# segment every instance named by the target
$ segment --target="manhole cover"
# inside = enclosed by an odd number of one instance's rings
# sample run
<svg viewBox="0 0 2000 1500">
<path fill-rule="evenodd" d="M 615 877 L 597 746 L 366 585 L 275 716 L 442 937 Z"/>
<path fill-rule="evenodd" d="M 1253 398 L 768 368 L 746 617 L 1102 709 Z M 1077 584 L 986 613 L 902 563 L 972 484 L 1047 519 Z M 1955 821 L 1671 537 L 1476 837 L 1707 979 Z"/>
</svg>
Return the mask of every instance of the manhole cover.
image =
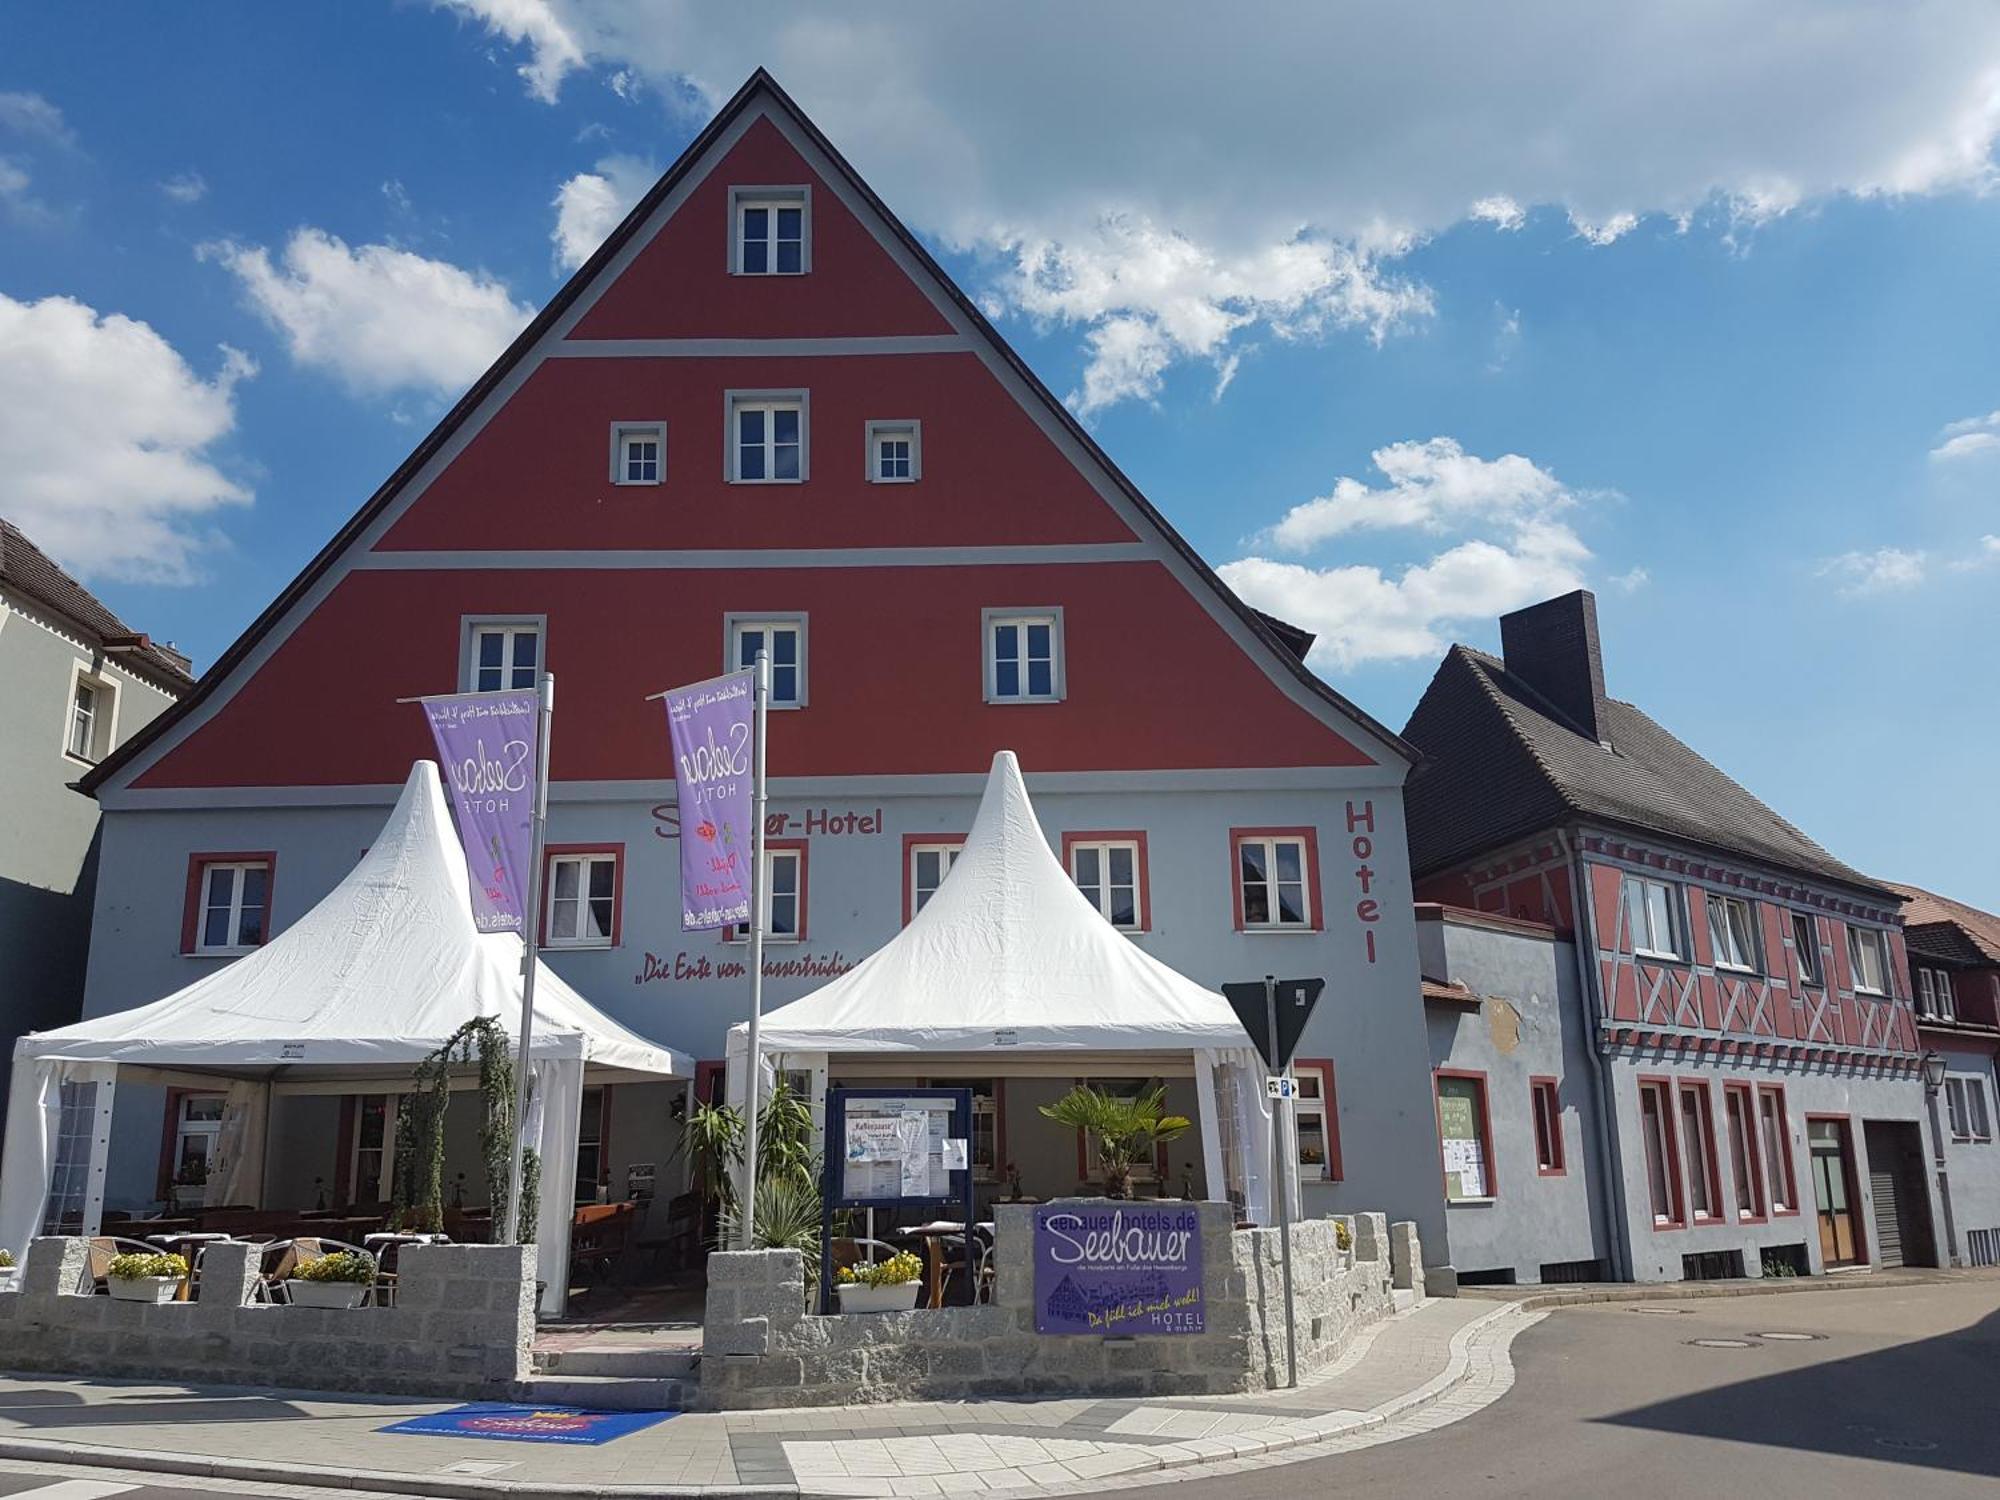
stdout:
<svg viewBox="0 0 2000 1500">
<path fill-rule="evenodd" d="M 1773 1341 L 1816 1341 L 1824 1339 L 1824 1335 L 1806 1332 L 1787 1331 L 1758 1332 L 1752 1337 Z"/>
<path fill-rule="evenodd" d="M 1935 1450 L 1939 1445 L 1933 1441 L 1919 1439 L 1888 1437 L 1878 1437 L 1874 1440 L 1876 1445 L 1891 1449 L 1906 1451 L 1926 1451 Z"/>
<path fill-rule="evenodd" d="M 1746 1349 L 1756 1347 L 1751 1340 L 1723 1338 L 1699 1338 L 1685 1342 L 1694 1347 L 1726 1349 Z"/>
<path fill-rule="evenodd" d="M 1627 1310 L 1635 1313 L 1653 1315 L 1683 1315 L 1691 1311 L 1691 1309 L 1655 1306 L 1636 1306 Z"/>
</svg>

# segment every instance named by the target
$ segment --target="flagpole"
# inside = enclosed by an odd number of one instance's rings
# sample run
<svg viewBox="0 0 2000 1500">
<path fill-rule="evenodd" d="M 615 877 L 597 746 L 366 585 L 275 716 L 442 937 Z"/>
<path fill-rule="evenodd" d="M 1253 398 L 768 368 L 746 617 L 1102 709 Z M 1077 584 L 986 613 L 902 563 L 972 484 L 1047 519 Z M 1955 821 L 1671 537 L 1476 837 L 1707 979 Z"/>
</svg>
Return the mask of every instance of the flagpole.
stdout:
<svg viewBox="0 0 2000 1500">
<path fill-rule="evenodd" d="M 524 1184 L 524 1135 L 528 1110 L 530 1054 L 539 948 L 541 895 L 548 795 L 549 752 L 554 698 L 553 674 L 543 671 L 538 682 L 536 779 L 531 821 L 531 852 L 521 929 L 523 944 L 522 997 L 515 1074 L 513 1148 L 510 1154 L 509 1181 L 502 1244 L 520 1243 L 520 1210 Z"/>
<path fill-rule="evenodd" d="M 754 1198 L 758 1176 L 758 1124 L 761 1075 L 760 1031 L 763 952 L 766 918 L 764 853 L 766 812 L 767 722 L 771 672 L 769 653 L 761 648 L 756 654 L 754 706 L 755 724 L 750 910 L 750 1008 L 747 1043 L 748 1057 L 745 1124 L 745 1183 L 740 1212 L 740 1249 L 755 1249 Z"/>
</svg>

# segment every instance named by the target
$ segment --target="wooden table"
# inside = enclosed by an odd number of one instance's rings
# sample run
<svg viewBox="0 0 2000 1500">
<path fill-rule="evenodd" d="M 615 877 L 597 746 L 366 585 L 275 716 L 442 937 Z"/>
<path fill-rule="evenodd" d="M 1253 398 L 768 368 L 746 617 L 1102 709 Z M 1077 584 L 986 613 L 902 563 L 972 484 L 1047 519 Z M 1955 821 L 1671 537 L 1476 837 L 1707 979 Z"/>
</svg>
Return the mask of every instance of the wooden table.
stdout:
<svg viewBox="0 0 2000 1500">
<path fill-rule="evenodd" d="M 945 1283 L 943 1241 L 953 1237 L 962 1237 L 966 1243 L 966 1267 L 969 1281 L 975 1268 L 972 1241 L 964 1222 L 940 1220 L 891 1232 L 898 1238 L 920 1239 L 925 1242 L 928 1261 L 929 1294 L 927 1304 L 932 1309 L 942 1308 Z M 979 1224 L 974 1227 L 991 1230 L 991 1224 Z M 976 1302 L 977 1290 L 975 1285 L 974 1296 Z"/>
</svg>

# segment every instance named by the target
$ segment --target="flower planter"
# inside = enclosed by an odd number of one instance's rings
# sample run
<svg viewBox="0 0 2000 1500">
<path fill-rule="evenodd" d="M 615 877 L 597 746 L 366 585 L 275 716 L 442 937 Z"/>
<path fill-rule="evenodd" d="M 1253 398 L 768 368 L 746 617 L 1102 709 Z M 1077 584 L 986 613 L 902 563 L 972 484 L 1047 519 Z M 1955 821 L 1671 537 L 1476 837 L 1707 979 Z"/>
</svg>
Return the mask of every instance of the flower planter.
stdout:
<svg viewBox="0 0 2000 1500">
<path fill-rule="evenodd" d="M 914 1282 L 876 1286 L 853 1284 L 837 1286 L 836 1291 L 841 1313 L 864 1313 L 913 1310 L 920 1291 L 920 1283 Z"/>
<path fill-rule="evenodd" d="M 289 1300 L 294 1305 L 324 1308 L 353 1309 L 360 1306 L 369 1289 L 368 1283 L 287 1279 L 285 1283 Z"/>
<path fill-rule="evenodd" d="M 171 1301 L 182 1282 L 179 1277 L 109 1278 L 109 1294 L 116 1299 L 161 1304 Z"/>
</svg>

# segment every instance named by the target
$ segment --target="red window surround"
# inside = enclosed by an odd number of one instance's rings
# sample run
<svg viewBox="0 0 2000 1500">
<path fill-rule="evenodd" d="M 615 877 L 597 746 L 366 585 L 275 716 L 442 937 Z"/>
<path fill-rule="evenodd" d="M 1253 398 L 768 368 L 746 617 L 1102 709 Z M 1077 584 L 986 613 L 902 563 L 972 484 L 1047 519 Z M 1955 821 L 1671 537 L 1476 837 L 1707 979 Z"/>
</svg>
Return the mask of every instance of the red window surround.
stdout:
<svg viewBox="0 0 2000 1500">
<path fill-rule="evenodd" d="M 1763 1127 L 1764 1106 L 1767 1099 L 1774 1102 L 1780 1156 L 1773 1162 L 1769 1152 L 1765 1153 L 1765 1173 L 1773 1194 L 1781 1187 L 1785 1208 L 1771 1208 L 1772 1217 L 1786 1217 L 1800 1215 L 1801 1211 L 1796 1182 L 1785 1089 L 1780 1085 L 1759 1085 L 1757 1092 L 1757 1119 L 1760 1133 Z"/>
<path fill-rule="evenodd" d="M 1549 1076 L 1530 1077 L 1531 1124 L 1534 1134 L 1537 1175 L 1543 1177 L 1566 1176 L 1566 1158 L 1561 1111 L 1559 1079 Z"/>
<path fill-rule="evenodd" d="M 1309 924 L 1289 930 L 1318 932 L 1324 929 L 1322 895 L 1316 829 L 1309 826 L 1285 827 L 1231 827 L 1229 835 L 1229 877 L 1235 930 L 1239 932 L 1266 932 L 1288 930 L 1273 926 L 1246 927 L 1244 915 L 1240 847 L 1244 840 L 1266 838 L 1296 838 L 1302 841 L 1309 911 Z"/>
<path fill-rule="evenodd" d="M 1145 830 L 1120 830 L 1116 831 L 1075 831 L 1062 833 L 1061 858 L 1064 869 L 1074 877 L 1072 850 L 1076 844 L 1123 842 L 1136 844 L 1136 871 L 1137 932 L 1149 932 L 1151 928 L 1148 845 Z M 906 858 L 906 882 L 908 865 Z"/>
<path fill-rule="evenodd" d="M 1325 1131 L 1327 1148 L 1326 1181 L 1344 1181 L 1335 1070 L 1333 1060 L 1324 1058 L 1293 1058 L 1293 1073 L 1311 1071 L 1319 1074 L 1324 1105 Z"/>
<path fill-rule="evenodd" d="M 1751 1208 L 1745 1215 L 1732 1196 L 1728 1201 L 1731 1214 L 1739 1223 L 1764 1223 L 1768 1221 L 1769 1201 L 1766 1193 L 1760 1136 L 1761 1126 L 1754 1094 L 1750 1084 L 1731 1082 L 1723 1085 L 1724 1125 L 1729 1134 L 1732 1186 L 1740 1168 L 1735 1158 L 1738 1129 L 1742 1134 L 1743 1169 L 1747 1169 Z M 1732 1118 L 1732 1106 L 1739 1112 Z"/>
<path fill-rule="evenodd" d="M 553 886 L 552 866 L 557 857 L 587 855 L 610 856 L 614 859 L 613 899 L 610 946 L 619 947 L 622 941 L 622 911 L 625 870 L 625 844 L 619 843 L 592 843 L 547 844 L 544 849 L 545 858 L 541 895 L 542 909 L 538 926 L 541 941 L 546 944 L 549 911 Z"/>
<path fill-rule="evenodd" d="M 1722 1192 L 1713 1106 L 1709 1084 L 1705 1081 L 1684 1078 L 1679 1081 L 1675 1099 L 1676 1107 L 1680 1108 L 1682 1095 L 1692 1095 L 1696 1099 L 1702 1126 L 1702 1150 L 1700 1158 L 1690 1161 L 1691 1170 L 1705 1171 L 1711 1213 L 1693 1215 L 1694 1222 L 1700 1226 L 1728 1222 L 1727 1205 Z"/>
<path fill-rule="evenodd" d="M 1490 1091 L 1487 1072 L 1477 1070 L 1447 1068 L 1433 1068 L 1434 1129 L 1438 1130 L 1440 1146 L 1439 1164 L 1442 1181 L 1444 1169 L 1441 1122 L 1438 1117 L 1440 1101 L 1436 1087 L 1437 1080 L 1447 1078 L 1470 1080 L 1478 1083 L 1479 1137 L 1484 1149 L 1486 1193 L 1484 1199 L 1447 1200 L 1481 1202 L 1498 1198 L 1497 1165 L 1497 1149 L 1492 1130 L 1490 1115 Z"/>
<path fill-rule="evenodd" d="M 277 854 L 269 850 L 248 852 L 196 852 L 189 855 L 185 890 L 180 952 L 184 955 L 195 955 L 198 950 L 199 925 L 202 913 L 203 887 L 209 865 L 262 862 L 267 868 L 264 917 L 264 940 L 268 941 L 272 931 Z"/>
<path fill-rule="evenodd" d="M 1662 1221 L 1649 1205 L 1649 1213 L 1655 1233 L 1686 1228 L 1685 1188 L 1682 1173 L 1676 1118 L 1678 1106 L 1672 1079 L 1665 1076 L 1641 1076 L 1637 1081 L 1640 1099 L 1641 1150 L 1646 1148 L 1644 1100 L 1650 1094 L 1655 1101 L 1662 1137 L 1662 1170 L 1670 1217 Z"/>
<path fill-rule="evenodd" d="M 962 849 L 966 836 L 963 831 L 944 833 L 905 833 L 902 838 L 902 871 L 901 876 L 903 924 L 907 925 L 914 916 L 914 892 L 912 880 L 913 849 L 923 846 L 942 846 Z"/>
</svg>

